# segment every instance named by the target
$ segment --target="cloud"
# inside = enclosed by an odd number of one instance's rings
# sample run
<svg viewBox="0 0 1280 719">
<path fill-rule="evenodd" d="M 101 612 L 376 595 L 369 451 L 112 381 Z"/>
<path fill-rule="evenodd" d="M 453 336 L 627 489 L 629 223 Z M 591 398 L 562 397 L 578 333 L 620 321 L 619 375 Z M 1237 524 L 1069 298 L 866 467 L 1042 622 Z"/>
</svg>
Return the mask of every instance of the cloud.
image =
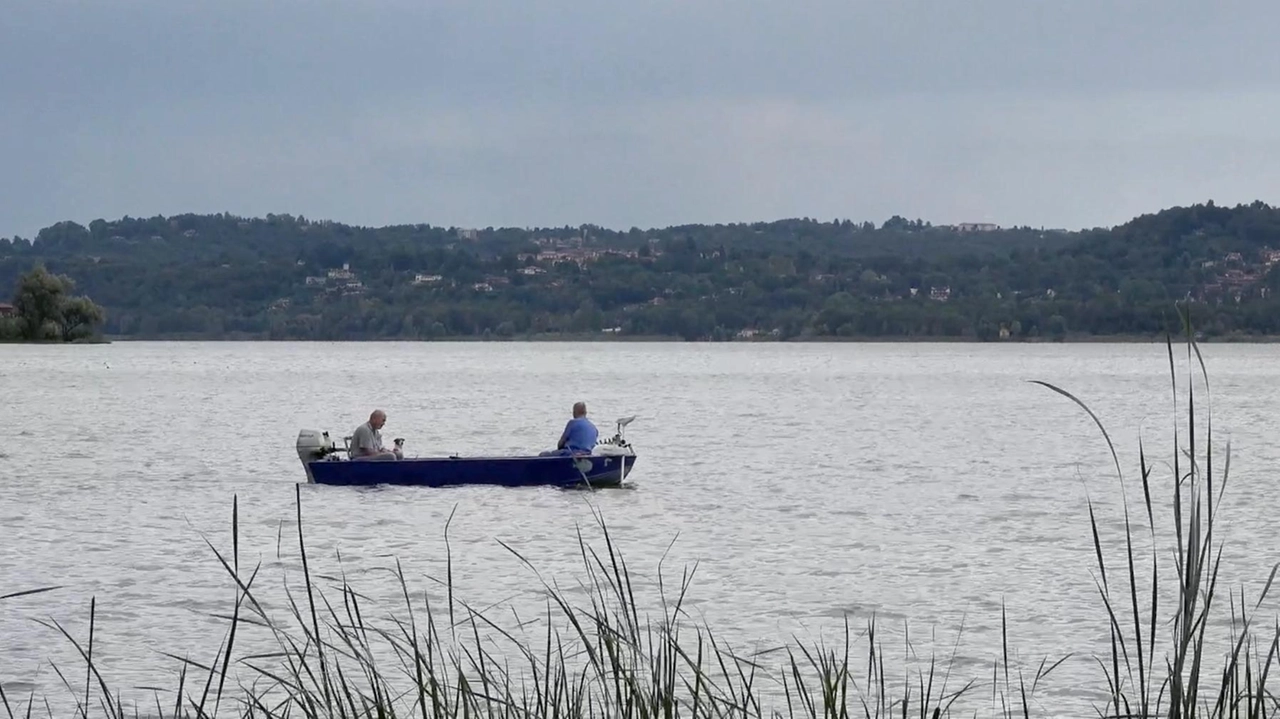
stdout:
<svg viewBox="0 0 1280 719">
<path fill-rule="evenodd" d="M 1280 58 L 1266 29 L 1280 18 L 1280 7 L 1255 1 L 1177 8 L 1149 1 L 928 3 L 819 0 L 783 4 L 694 0 L 617 4 L 587 0 L 410 2 L 121 0 L 111 4 L 72 0 L 13 0 L 0 27 L 1 107 L 0 233 L 30 234 L 58 220 L 192 211 L 289 212 L 360 223 L 423 222 L 477 226 L 597 223 L 620 227 L 809 216 L 881 220 L 895 213 L 942 222 L 973 220 L 1070 227 L 1107 224 L 1178 202 L 1274 200 L 1280 177 L 1261 159 L 1278 149 L 1277 130 L 1263 120 L 1280 112 Z"/>
</svg>

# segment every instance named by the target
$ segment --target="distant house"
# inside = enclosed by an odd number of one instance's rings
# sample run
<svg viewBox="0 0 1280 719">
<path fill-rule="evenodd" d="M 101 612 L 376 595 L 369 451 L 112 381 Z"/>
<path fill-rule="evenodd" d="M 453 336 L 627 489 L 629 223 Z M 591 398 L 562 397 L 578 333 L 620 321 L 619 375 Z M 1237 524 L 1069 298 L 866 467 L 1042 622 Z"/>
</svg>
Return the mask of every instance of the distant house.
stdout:
<svg viewBox="0 0 1280 719">
<path fill-rule="evenodd" d="M 13 317 L 17 316 L 17 310 L 13 305 L 6 303 L 0 303 L 0 317 Z"/>
<path fill-rule="evenodd" d="M 1218 278 L 1221 283 L 1228 286 L 1239 287 L 1255 283 L 1263 279 L 1258 273 L 1239 270 L 1229 270 Z"/>
</svg>

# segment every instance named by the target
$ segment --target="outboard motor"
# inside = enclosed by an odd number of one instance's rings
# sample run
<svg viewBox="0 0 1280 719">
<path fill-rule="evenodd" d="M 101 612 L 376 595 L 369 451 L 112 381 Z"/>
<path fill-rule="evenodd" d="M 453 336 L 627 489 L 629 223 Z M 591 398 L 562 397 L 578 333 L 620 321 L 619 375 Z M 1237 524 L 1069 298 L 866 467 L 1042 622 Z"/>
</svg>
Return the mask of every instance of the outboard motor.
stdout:
<svg viewBox="0 0 1280 719">
<path fill-rule="evenodd" d="M 298 456 L 303 465 L 307 475 L 308 483 L 315 483 L 309 464 L 310 462 L 324 459 L 338 450 L 327 432 L 305 429 L 300 431 L 296 441 L 296 448 Z"/>
</svg>

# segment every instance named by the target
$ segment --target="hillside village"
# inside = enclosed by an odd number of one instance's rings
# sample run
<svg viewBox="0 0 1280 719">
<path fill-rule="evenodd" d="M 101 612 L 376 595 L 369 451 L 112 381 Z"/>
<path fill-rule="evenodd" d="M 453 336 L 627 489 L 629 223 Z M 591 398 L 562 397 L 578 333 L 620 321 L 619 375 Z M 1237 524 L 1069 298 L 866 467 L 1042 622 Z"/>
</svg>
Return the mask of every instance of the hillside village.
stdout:
<svg viewBox="0 0 1280 719">
<path fill-rule="evenodd" d="M 490 293 L 511 285 L 517 276 L 528 282 L 540 279 L 548 288 L 564 287 L 565 281 L 554 274 L 557 265 L 570 264 L 584 271 L 602 260 L 612 259 L 651 263 L 663 254 L 656 240 L 650 240 L 648 251 L 584 247 L 582 237 L 565 240 L 557 238 L 540 238 L 536 241 L 543 249 L 535 253 L 521 253 L 516 256 L 520 266 L 508 272 L 486 274 L 481 281 L 465 283 L 475 293 Z M 1266 276 L 1280 261 L 1280 250 L 1265 248 L 1248 257 L 1240 252 L 1229 252 L 1214 260 L 1203 260 L 1198 266 L 1211 275 L 1187 294 L 1190 300 L 1200 302 L 1242 301 L 1249 296 L 1270 297 L 1270 288 L 1260 285 Z M 367 289 L 346 262 L 339 268 L 328 268 L 324 275 L 306 276 L 305 285 L 330 294 L 345 297 L 363 295 Z M 951 285 L 943 284 L 924 287 L 909 286 L 904 294 L 888 291 L 870 296 L 877 301 L 898 301 L 922 297 L 937 302 L 951 301 L 953 294 Z M 414 272 L 409 282 L 415 286 L 427 288 L 458 288 L 457 280 L 438 273 Z M 837 285 L 851 277 L 823 272 L 811 272 L 807 283 L 813 286 Z M 717 260 L 723 258 L 719 250 L 698 253 L 698 258 Z M 741 264 L 726 260 L 721 266 L 726 272 L 741 271 Z M 874 282 L 889 286 L 889 277 L 876 273 L 871 276 Z M 1044 287 L 1044 296 L 1050 300 L 1056 297 L 1057 289 Z M 665 300 L 664 295 L 654 295 L 648 303 L 660 306 Z M 742 287 L 730 287 L 725 289 L 730 295 L 742 292 Z M 793 271 L 779 271 L 774 276 L 784 278 L 793 275 Z M 1024 291 L 1014 290 L 1009 293 L 1014 297 L 1024 296 Z M 699 299 L 715 299 L 719 295 L 714 293 Z M 996 299 L 1003 298 L 1004 292 L 996 292 Z M 858 273 L 866 277 L 864 269 Z"/>
<path fill-rule="evenodd" d="M 106 308 L 108 334 L 146 336 L 433 337 L 572 333 L 617 336 L 677 336 L 687 339 L 789 339 L 872 336 L 967 337 L 1016 340 L 1076 333 L 1152 332 L 1168 323 L 1170 302 L 1187 300 L 1215 314 L 1206 331 L 1226 333 L 1270 331 L 1270 306 L 1280 279 L 1280 211 L 1257 203 L 1233 208 L 1194 206 L 1144 216 L 1121 228 L 1073 232 L 967 223 L 940 227 L 893 217 L 878 228 L 870 223 L 801 219 L 759 223 L 617 231 L 586 225 L 574 228 L 447 228 L 424 225 L 361 228 L 285 215 L 248 219 L 224 215 L 94 221 L 88 228 L 67 221 L 43 230 L 36 240 L 0 240 L 0 280 L 15 277 L 39 261 L 68 276 Z"/>
<path fill-rule="evenodd" d="M 1241 252 L 1231 252 L 1224 254 L 1220 260 L 1206 260 L 1201 263 L 1201 268 L 1213 273 L 1212 279 L 1201 284 L 1194 299 L 1203 302 L 1220 302 L 1230 300 L 1240 303 L 1245 297 L 1254 295 L 1264 299 L 1271 296 L 1271 288 L 1261 284 L 1268 273 L 1280 263 L 1280 250 L 1264 248 L 1254 257 L 1247 257 Z"/>
</svg>

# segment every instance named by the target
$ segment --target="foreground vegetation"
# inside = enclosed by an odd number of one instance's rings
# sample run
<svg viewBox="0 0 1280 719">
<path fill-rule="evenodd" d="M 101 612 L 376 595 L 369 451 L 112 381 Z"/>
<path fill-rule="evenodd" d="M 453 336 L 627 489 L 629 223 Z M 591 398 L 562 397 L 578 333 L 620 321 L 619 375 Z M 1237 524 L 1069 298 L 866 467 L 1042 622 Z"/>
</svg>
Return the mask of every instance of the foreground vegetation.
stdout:
<svg viewBox="0 0 1280 719">
<path fill-rule="evenodd" d="M 596 227 L 462 229 L 417 225 L 364 228 L 285 215 L 245 218 L 224 214 L 63 222 L 42 230 L 35 239 L 0 239 L 0 287 L 38 263 L 75 279 L 108 312 L 103 331 L 109 336 L 136 338 L 344 340 L 577 336 L 682 338 L 687 340 L 888 338 L 1041 341 L 1093 336 L 1158 338 L 1181 329 L 1169 304 L 1190 298 L 1205 308 L 1200 329 L 1207 338 L 1246 339 L 1280 334 L 1280 210 L 1259 202 L 1230 208 L 1209 203 L 1144 215 L 1118 227 L 1071 232 L 1051 229 L 942 226 L 895 217 L 881 223 L 795 219 L 768 222 L 621 230 Z"/>
<path fill-rule="evenodd" d="M 501 626 L 497 620 L 454 596 L 449 558 L 445 605 L 416 604 L 397 565 L 405 613 L 379 625 L 367 600 L 341 577 L 337 601 L 325 596 L 308 566 L 299 489 L 297 511 L 304 586 L 301 601 L 290 596 L 288 617 L 274 617 L 258 600 L 254 587 L 259 567 L 242 571 L 238 547 L 238 508 L 233 500 L 231 553 L 209 546 L 238 591 L 222 643 L 201 653 L 215 660 L 199 662 L 172 655 L 183 669 L 174 691 L 155 695 L 156 717 L 210 717 L 228 713 L 246 717 L 763 717 L 938 717 L 956 715 L 966 700 L 981 701 L 992 716 L 1039 716 L 1036 686 L 1061 663 L 1044 661 L 1032 671 L 1010 660 L 1008 649 L 995 659 L 990 681 L 952 677 L 952 662 L 931 658 L 908 676 L 889 664 L 874 622 L 856 636 L 847 625 L 841 646 L 803 645 L 745 656 L 720 641 L 707 627 L 691 623 L 682 606 L 694 573 L 688 570 L 670 593 L 663 587 L 658 618 L 642 617 L 629 568 L 600 521 L 606 542 L 599 552 L 580 539 L 588 592 L 582 601 L 540 577 L 548 599 L 547 634 L 538 641 Z M 1228 593 L 1225 609 L 1217 574 L 1223 546 L 1217 532 L 1230 459 L 1214 457 L 1211 420 L 1203 439 L 1196 424 L 1198 396 L 1188 381 L 1186 444 L 1177 432 L 1169 454 L 1173 500 L 1170 508 L 1153 505 L 1153 468 L 1141 447 L 1139 473 L 1143 501 L 1133 509 L 1124 501 L 1125 541 L 1120 560 L 1108 559 L 1092 502 L 1088 506 L 1093 550 L 1098 561 L 1099 620 L 1110 628 L 1110 653 L 1096 658 L 1107 701 L 1096 709 L 1104 717 L 1263 717 L 1280 715 L 1280 700 L 1267 689 L 1280 646 L 1280 628 L 1256 630 L 1253 612 L 1268 594 L 1276 569 L 1250 609 L 1243 596 Z M 87 665 L 84 684 L 76 688 L 59 672 L 81 715 L 122 718 L 132 714 L 94 659 L 93 603 L 88 639 L 79 640 L 53 621 L 48 626 L 74 645 Z M 237 636 L 251 629 L 265 629 L 277 639 L 278 652 L 237 657 Z M 1102 432 L 1123 490 L 1125 483 L 1120 461 L 1102 422 L 1078 398 L 1050 383 L 1039 383 L 1081 405 Z M 28 716 L 37 700 L 0 695 L 9 717 Z M 1198 367 L 1207 389 L 1208 376 L 1195 343 L 1187 338 L 1187 364 Z M 1224 641 L 1209 635 L 1210 626 L 1226 622 L 1233 630 Z M 1142 534 L 1152 539 L 1149 558 L 1134 551 Z M 1178 388 L 1172 341 L 1168 349 L 1175 399 Z M 241 683 L 237 670 L 245 670 L 256 680 Z M 1173 555 L 1172 569 L 1160 556 Z"/>
</svg>

